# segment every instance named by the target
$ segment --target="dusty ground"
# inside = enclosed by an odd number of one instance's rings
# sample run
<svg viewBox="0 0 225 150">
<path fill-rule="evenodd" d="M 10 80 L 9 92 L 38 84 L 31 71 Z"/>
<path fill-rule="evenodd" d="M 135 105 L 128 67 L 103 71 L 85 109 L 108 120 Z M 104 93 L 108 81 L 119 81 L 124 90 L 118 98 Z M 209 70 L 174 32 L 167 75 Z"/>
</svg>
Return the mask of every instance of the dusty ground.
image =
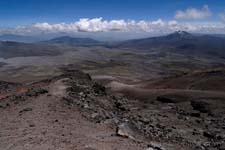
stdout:
<svg viewBox="0 0 225 150">
<path fill-rule="evenodd" d="M 24 101 L 14 104 L 11 101 L 7 102 L 11 105 L 5 108 L 0 108 L 1 115 L 0 120 L 0 149 L 3 150 L 57 150 L 80 150 L 84 149 L 91 150 L 93 149 L 104 150 L 142 150 L 145 148 L 137 143 L 129 139 L 123 138 L 115 135 L 115 130 L 116 129 L 104 124 L 97 124 L 86 119 L 76 107 L 71 107 L 62 103 L 62 97 L 66 97 L 66 85 L 60 80 L 50 84 L 50 85 L 43 87 L 49 91 L 49 93 L 34 97 L 29 98 Z"/>
<path fill-rule="evenodd" d="M 0 149 L 7 150 L 44 150 L 42 149 L 62 150 L 75 149 L 80 150 L 84 149 L 95 150 L 182 150 L 217 150 L 224 150 L 225 144 L 224 140 L 225 136 L 225 95 L 224 91 L 189 89 L 182 88 L 180 89 L 155 89 L 147 88 L 139 83 L 135 84 L 130 84 L 122 83 L 118 78 L 116 79 L 109 76 L 94 76 L 94 80 L 87 74 L 73 68 L 73 66 L 68 66 L 61 70 L 63 74 L 44 80 L 22 84 L 17 84 L 2 82 L 1 86 L 0 101 L 0 112 L 2 117 L 0 119 Z M 106 88 L 102 85 L 95 82 L 96 80 L 106 82 Z M 221 86 L 220 82 L 215 82 L 214 86 Z M 167 83 L 171 85 L 173 82 Z"/>
</svg>

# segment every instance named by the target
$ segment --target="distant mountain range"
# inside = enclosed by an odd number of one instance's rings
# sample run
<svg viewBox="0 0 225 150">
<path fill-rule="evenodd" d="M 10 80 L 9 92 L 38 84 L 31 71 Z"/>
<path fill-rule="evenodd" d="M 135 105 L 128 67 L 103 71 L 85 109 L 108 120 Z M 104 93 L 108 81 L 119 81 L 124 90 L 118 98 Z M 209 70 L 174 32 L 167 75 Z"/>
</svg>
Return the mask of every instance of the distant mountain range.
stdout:
<svg viewBox="0 0 225 150">
<path fill-rule="evenodd" d="M 37 42 L 41 40 L 42 39 L 37 37 L 31 36 L 16 35 L 12 34 L 3 34 L 5 35 L 0 35 L 0 41 L 8 41 L 17 42 L 28 43 L 32 43 Z"/>
<path fill-rule="evenodd" d="M 2 38 L 4 37 L 4 40 L 0 41 L 0 57 L 5 58 L 19 57 L 36 56 L 54 56 L 62 54 L 68 51 L 76 51 L 76 48 L 73 46 L 91 46 L 96 45 L 101 43 L 99 41 L 88 38 L 74 38 L 66 36 L 56 38 L 46 41 L 41 42 L 29 43 L 31 40 L 31 38 L 29 42 L 25 39 L 30 37 L 11 35 L 5 35 L 0 37 Z M 18 41 L 26 41 L 26 43 L 22 42 L 13 42 L 17 40 Z M 6 36 L 7 38 L 9 40 L 6 40 Z"/>
<path fill-rule="evenodd" d="M 0 57 L 5 58 L 19 57 L 36 56 L 54 56 L 59 55 L 67 51 L 73 51 L 77 50 L 73 47 L 56 45 L 43 44 L 25 43 L 14 42 L 10 42 L 6 41 L 8 42 L 0 42 Z"/>
<path fill-rule="evenodd" d="M 11 41 L 24 41 L 28 42 L 30 38 L 30 42 L 35 40 L 30 37 L 21 36 L 9 35 L 4 35 L 0 36 L 0 40 L 3 40 L 0 43 L 0 57 L 8 58 L 8 57 L 31 56 L 57 55 L 58 55 L 68 50 L 75 50 L 75 46 L 97 46 L 95 45 L 111 48 L 125 49 L 129 50 L 142 51 L 153 51 L 158 53 L 165 52 L 196 56 L 207 56 L 220 58 L 225 59 L 225 38 L 209 35 L 197 35 L 193 34 L 183 31 L 178 31 L 171 34 L 164 36 L 154 37 L 139 39 L 129 40 L 121 42 L 116 42 L 106 43 L 102 42 L 89 38 L 76 38 L 68 36 L 57 37 L 50 40 L 39 42 L 32 43 L 14 42 L 8 42 Z"/>
<path fill-rule="evenodd" d="M 133 50 L 146 51 L 157 51 L 170 52 L 195 55 L 209 55 L 223 57 L 225 58 L 225 38 L 207 35 L 194 35 L 184 31 L 180 31 L 164 36 L 139 39 L 130 40 L 118 43 L 119 44 L 114 45 L 114 47 L 120 48 L 124 48 Z"/>
<path fill-rule="evenodd" d="M 43 41 L 40 43 L 54 44 L 68 45 L 71 46 L 92 46 L 97 45 L 102 43 L 98 41 L 90 38 L 76 38 L 68 36 L 63 36 L 61 37 L 53 38 L 53 39 L 45 41 Z"/>
</svg>

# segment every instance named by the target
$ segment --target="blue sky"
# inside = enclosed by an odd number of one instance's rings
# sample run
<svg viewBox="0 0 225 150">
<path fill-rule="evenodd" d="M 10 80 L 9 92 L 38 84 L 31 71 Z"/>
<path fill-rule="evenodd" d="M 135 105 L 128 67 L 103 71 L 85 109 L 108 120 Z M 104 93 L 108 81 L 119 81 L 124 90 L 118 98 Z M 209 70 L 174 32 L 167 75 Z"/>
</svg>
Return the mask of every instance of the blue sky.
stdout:
<svg viewBox="0 0 225 150">
<path fill-rule="evenodd" d="M 223 29 L 223 25 L 218 25 L 219 24 L 224 24 L 225 20 L 225 0 L 0 0 L 0 29 L 23 27 L 19 32 L 26 30 L 47 30 L 49 31 L 55 29 L 59 30 L 59 25 L 54 24 L 60 24 L 60 31 L 65 32 L 70 30 L 75 31 L 82 30 L 86 31 L 87 29 L 92 27 L 94 31 L 122 30 L 134 30 L 134 25 L 129 25 L 133 23 L 129 20 L 136 21 L 135 26 L 138 26 L 138 31 L 142 30 L 146 31 L 159 30 L 167 31 L 180 29 L 195 30 L 203 31 L 203 27 L 196 26 L 195 24 L 207 25 L 211 24 L 210 28 L 210 32 L 219 32 Z M 84 18 L 93 19 L 103 17 L 99 20 L 83 21 L 79 22 L 79 19 Z M 216 24 L 219 29 L 216 30 L 212 29 L 212 24 Z M 104 26 L 104 29 L 99 30 L 100 26 Z M 164 29 L 158 29 L 159 24 Z M 124 29 L 126 25 L 130 29 Z M 107 25 L 103 22 L 107 20 Z M 126 22 L 121 22 L 121 20 L 125 20 Z M 138 22 L 143 20 L 146 22 Z M 38 23 L 45 23 L 36 25 Z M 143 24 L 147 22 L 147 25 Z M 173 30 L 171 26 L 174 26 Z M 9 29 L 6 31 L 9 32 Z"/>
<path fill-rule="evenodd" d="M 0 16 L 1 26 L 13 26 L 24 25 L 39 22 L 47 22 L 51 23 L 66 22 L 72 22 L 81 18 L 91 18 L 102 17 L 107 20 L 116 19 L 122 19 L 145 20 L 155 20 L 159 18 L 167 20 L 172 19 L 176 11 L 185 9 L 189 7 L 200 8 L 204 5 L 207 4 L 214 13 L 219 13 L 225 11 L 225 0 L 0 0 Z M 218 19 L 217 15 L 214 19 Z"/>
</svg>

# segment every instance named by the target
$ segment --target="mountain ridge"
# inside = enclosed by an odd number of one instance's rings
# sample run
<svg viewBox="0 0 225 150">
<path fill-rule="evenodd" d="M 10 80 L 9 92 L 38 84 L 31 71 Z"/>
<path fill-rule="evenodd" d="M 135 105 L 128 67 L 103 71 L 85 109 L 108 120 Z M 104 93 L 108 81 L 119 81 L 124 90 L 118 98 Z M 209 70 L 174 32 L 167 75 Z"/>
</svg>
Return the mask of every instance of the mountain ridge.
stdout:
<svg viewBox="0 0 225 150">
<path fill-rule="evenodd" d="M 41 40 L 41 38 L 33 36 L 18 35 L 14 34 L 3 34 L 1 35 L 0 36 L 0 41 L 8 41 L 17 42 L 28 43 L 32 43 L 37 42 Z"/>
<path fill-rule="evenodd" d="M 42 43 L 55 44 L 59 44 L 73 46 L 87 46 L 99 44 L 102 42 L 93 39 L 91 38 L 77 38 L 69 36 L 61 36 L 59 37 L 58 37 L 45 41 L 40 42 Z"/>
<path fill-rule="evenodd" d="M 73 47 L 56 45 L 31 43 L 26 43 L 7 41 L 0 41 L 0 57 L 3 58 L 21 57 L 34 56 L 56 56 L 62 54 L 67 51 L 73 51 L 77 50 Z"/>
<path fill-rule="evenodd" d="M 209 35 L 196 35 L 183 31 L 178 31 L 171 34 L 163 36 L 138 39 L 130 40 L 118 43 L 114 47 L 134 50 L 145 51 L 152 51 L 150 50 L 157 51 L 170 52 L 191 55 L 213 55 L 218 56 L 225 57 L 225 39 L 223 38 L 213 36 Z"/>
</svg>

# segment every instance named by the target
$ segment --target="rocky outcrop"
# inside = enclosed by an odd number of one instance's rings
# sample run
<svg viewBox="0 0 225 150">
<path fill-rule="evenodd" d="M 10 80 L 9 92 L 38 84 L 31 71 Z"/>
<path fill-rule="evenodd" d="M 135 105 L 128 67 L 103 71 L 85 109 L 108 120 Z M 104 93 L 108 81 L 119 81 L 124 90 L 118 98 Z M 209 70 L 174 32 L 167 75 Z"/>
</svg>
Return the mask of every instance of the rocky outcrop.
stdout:
<svg viewBox="0 0 225 150">
<path fill-rule="evenodd" d="M 137 99 L 127 98 L 123 96 L 113 94 L 100 84 L 95 82 L 86 74 L 79 71 L 71 70 L 66 72 L 59 78 L 65 78 L 69 79 L 65 81 L 68 86 L 67 91 L 68 95 L 62 99 L 64 103 L 72 107 L 78 107 L 84 114 L 84 116 L 96 123 L 108 124 L 115 128 L 115 134 L 119 136 L 132 139 L 139 142 L 147 142 L 143 139 L 153 140 L 157 142 L 153 143 L 146 143 L 149 150 L 166 150 L 175 149 L 180 146 L 184 147 L 184 149 L 199 149 L 204 150 L 212 148 L 222 149 L 224 143 L 223 136 L 224 138 L 225 112 L 223 108 L 225 105 L 221 100 L 221 106 L 216 110 L 210 109 L 215 105 L 214 100 L 190 100 L 185 97 L 171 94 L 168 95 L 164 94 L 158 95 L 154 101 L 142 101 Z"/>
</svg>

